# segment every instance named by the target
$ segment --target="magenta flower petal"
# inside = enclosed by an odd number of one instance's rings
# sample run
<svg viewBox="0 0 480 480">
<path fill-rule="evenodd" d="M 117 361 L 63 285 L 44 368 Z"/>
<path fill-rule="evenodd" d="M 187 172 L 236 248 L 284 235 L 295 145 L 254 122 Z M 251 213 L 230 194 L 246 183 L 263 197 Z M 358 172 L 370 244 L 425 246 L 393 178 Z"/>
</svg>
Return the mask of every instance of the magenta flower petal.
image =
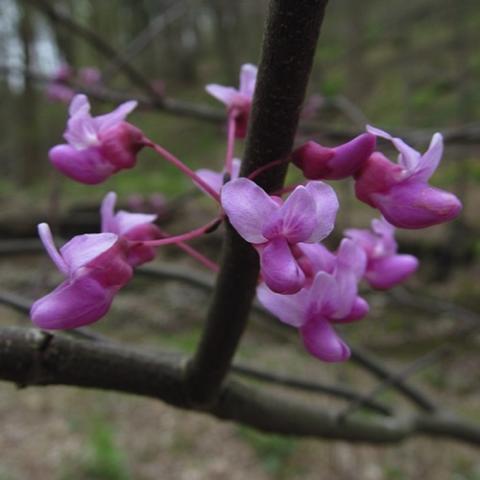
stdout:
<svg viewBox="0 0 480 480">
<path fill-rule="evenodd" d="M 67 176 L 82 183 L 89 184 L 97 184 L 102 182 L 110 176 L 115 170 L 113 166 L 104 158 L 96 147 L 92 147 L 82 150 L 77 150 L 69 145 L 64 144 L 53 147 L 49 152 L 49 157 L 51 162 L 56 168 Z"/>
<path fill-rule="evenodd" d="M 141 227 L 148 227 L 148 233 L 150 230 L 151 225 L 157 218 L 157 214 L 152 214 L 132 213 L 121 210 L 119 210 L 116 214 L 115 218 L 116 222 L 116 227 L 118 230 L 118 234 L 122 236 L 130 233 L 131 231 L 136 230 L 137 234 L 139 240 L 146 240 L 147 238 L 140 238 Z"/>
<path fill-rule="evenodd" d="M 244 178 L 240 178 L 229 182 L 222 188 L 221 195 L 221 204 L 231 223 L 237 232 L 247 241 L 251 243 L 258 244 L 263 243 L 267 240 L 262 233 L 264 223 L 279 207 L 271 197 L 261 188 L 249 179 Z"/>
<path fill-rule="evenodd" d="M 394 187 L 386 194 L 373 194 L 372 199 L 389 223 L 401 228 L 414 229 L 424 228 L 451 220 L 458 216 L 462 207 L 461 203 L 455 195 L 446 191 L 432 187 L 427 184 L 413 181 L 406 181 L 399 184 Z"/>
<path fill-rule="evenodd" d="M 312 197 L 316 205 L 316 214 L 317 225 L 310 236 L 307 240 L 309 242 L 319 242 L 329 235 L 333 229 L 339 205 L 336 194 L 332 187 L 322 182 L 317 181 L 307 182 L 306 188 Z"/>
<path fill-rule="evenodd" d="M 258 70 L 256 66 L 251 64 L 245 64 L 241 66 L 239 92 L 248 96 L 253 97 L 254 92 L 256 83 L 257 74 L 257 70 Z"/>
<path fill-rule="evenodd" d="M 49 329 L 66 329 L 77 328 L 97 321 L 107 313 L 111 305 L 116 290 L 103 288 L 95 279 L 88 275 L 84 275 L 73 280 L 65 281 L 49 294 L 36 301 L 32 306 L 30 314 L 33 323 L 40 328 Z"/>
<path fill-rule="evenodd" d="M 363 249 L 355 242 L 353 240 L 344 238 L 341 242 L 337 255 L 337 261 L 336 266 L 338 272 L 351 272 L 357 281 L 361 279 L 365 272 L 367 263 L 367 257 Z"/>
<path fill-rule="evenodd" d="M 65 244 L 60 250 L 60 252 L 69 270 L 70 274 L 74 274 L 79 269 L 83 267 L 113 247 L 118 242 L 118 236 L 112 233 L 100 233 L 98 234 L 85 234 L 77 236 Z"/>
<path fill-rule="evenodd" d="M 318 317 L 309 321 L 300 328 L 300 333 L 306 349 L 314 356 L 326 362 L 342 362 L 347 360 L 350 356 L 350 349 L 336 333 L 333 328 L 327 320 L 321 317 Z"/>
<path fill-rule="evenodd" d="M 214 190 L 219 193 L 223 187 L 223 183 L 225 171 L 221 172 L 217 172 L 209 169 L 200 169 L 195 172 L 197 176 L 201 178 L 205 182 Z M 232 167 L 231 180 L 238 179 L 241 166 L 241 160 L 235 157 L 232 162 Z M 203 190 L 201 186 L 197 184 L 198 187 Z"/>
<path fill-rule="evenodd" d="M 348 323 L 352 322 L 357 321 L 363 318 L 368 314 L 369 310 L 369 306 L 367 302 L 361 297 L 357 296 L 353 304 L 351 311 L 345 316 L 341 318 L 337 319 L 331 319 L 331 322 L 336 323 Z"/>
<path fill-rule="evenodd" d="M 235 88 L 231 87 L 227 87 L 216 84 L 210 84 L 206 86 L 206 91 L 211 95 L 223 103 L 228 107 L 234 102 L 235 98 L 238 94 L 238 92 Z"/>
<path fill-rule="evenodd" d="M 257 288 L 257 295 L 260 302 L 264 307 L 283 322 L 294 327 L 300 327 L 305 321 L 305 306 L 308 294 L 307 290 L 302 290 L 295 294 L 291 295 L 285 295 L 276 293 L 272 291 L 263 283 Z"/>
<path fill-rule="evenodd" d="M 322 244 L 299 243 L 297 246 L 303 255 L 296 259 L 307 276 L 314 276 L 316 272 L 323 271 L 328 273 L 332 273 L 334 269 L 336 261 L 335 255 L 331 252 Z"/>
<path fill-rule="evenodd" d="M 123 122 L 128 115 L 137 107 L 138 103 L 137 101 L 127 101 L 120 105 L 113 111 L 107 114 L 102 115 L 98 116 L 93 119 L 98 130 L 98 132 L 102 132 L 107 130 Z"/>
<path fill-rule="evenodd" d="M 281 235 L 291 243 L 296 243 L 302 241 L 306 241 L 312 234 L 319 220 L 316 217 L 316 205 L 312 196 L 306 188 L 302 186 L 298 186 L 279 209 L 267 220 L 262 231 L 264 238 L 271 239 Z"/>
<path fill-rule="evenodd" d="M 40 223 L 37 228 L 40 238 L 48 254 L 59 270 L 61 272 L 65 275 L 69 275 L 69 267 L 62 256 L 61 256 L 56 247 L 53 238 L 49 225 L 45 223 Z"/>
<path fill-rule="evenodd" d="M 433 174 L 437 168 L 441 160 L 443 153 L 443 136 L 439 133 L 435 133 L 432 138 L 430 145 L 428 149 L 419 161 L 415 174 L 416 180 L 428 181 Z"/>
<path fill-rule="evenodd" d="M 334 180 L 346 178 L 354 174 L 373 152 L 376 144 L 376 137 L 369 133 L 365 133 L 344 144 L 334 148 L 328 148 L 311 141 L 300 147 L 292 154 L 293 163 L 299 167 L 303 172 L 306 178 L 317 180 L 318 179 L 329 179 Z"/>
<path fill-rule="evenodd" d="M 411 147 L 399 138 L 394 137 L 386 132 L 373 126 L 367 125 L 367 131 L 372 134 L 391 141 L 396 148 L 399 152 L 399 164 L 407 170 L 408 172 L 413 173 L 417 167 L 421 158 L 421 154 L 417 151 Z"/>
<path fill-rule="evenodd" d="M 309 290 L 309 295 L 307 304 L 305 305 L 305 309 L 308 310 L 309 315 L 316 316 L 322 316 L 329 317 L 338 307 L 338 303 L 337 286 L 333 275 L 320 271 L 315 276 Z"/>
<path fill-rule="evenodd" d="M 256 248 L 259 250 L 260 258 L 261 272 L 267 286 L 276 293 L 291 294 L 298 292 L 303 286 L 305 281 L 305 275 L 297 263 L 286 240 L 282 236 L 272 240 L 263 246 Z"/>
<path fill-rule="evenodd" d="M 371 260 L 369 263 L 368 269 L 365 276 L 366 279 L 373 288 L 380 289 L 388 289 L 406 280 L 417 270 L 419 263 L 417 258 L 411 255 L 395 255 Z"/>
</svg>

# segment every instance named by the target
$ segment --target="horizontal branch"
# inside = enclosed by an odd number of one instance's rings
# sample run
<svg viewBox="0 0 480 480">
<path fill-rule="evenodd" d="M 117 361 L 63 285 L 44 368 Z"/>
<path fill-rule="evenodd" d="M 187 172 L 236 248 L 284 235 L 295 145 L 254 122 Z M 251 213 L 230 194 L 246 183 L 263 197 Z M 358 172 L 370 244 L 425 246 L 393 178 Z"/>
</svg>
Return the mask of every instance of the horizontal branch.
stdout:
<svg viewBox="0 0 480 480">
<path fill-rule="evenodd" d="M 137 101 L 139 110 L 153 111 L 159 111 L 179 117 L 184 117 L 221 125 L 226 122 L 226 114 L 224 110 L 204 104 L 190 102 L 175 98 L 167 97 L 155 98 L 135 92 L 123 92 L 100 86 L 90 87 L 83 85 L 71 85 L 77 92 L 86 94 L 91 98 L 100 102 L 116 104 L 131 100 Z M 399 136 L 412 145 L 428 143 L 435 132 L 441 131 L 446 144 L 457 145 L 471 144 L 475 145 L 480 143 L 480 121 L 468 124 L 449 127 L 441 127 L 425 129 L 399 128 L 383 127 L 395 136 Z M 362 129 L 358 127 L 340 127 L 301 121 L 299 131 L 304 135 L 309 135 L 319 140 L 335 143 L 347 141 L 358 135 Z M 24 74 L 35 81 L 43 83 L 51 81 L 51 78 L 38 72 L 30 71 L 26 72 L 22 67 L 0 65 L 0 74 L 6 75 L 12 72 Z M 327 98 L 327 103 L 335 104 L 341 108 L 341 102 L 334 98 Z"/>
<path fill-rule="evenodd" d="M 64 385 L 117 391 L 155 398 L 177 407 L 194 409 L 189 403 L 184 387 L 184 372 L 185 358 L 174 355 L 147 355 L 138 351 L 113 344 L 80 340 L 31 329 L 9 327 L 0 329 L 0 379 L 13 382 L 22 387 L 33 385 Z M 248 386 L 229 378 L 225 384 L 216 402 L 201 410 L 221 419 L 230 420 L 272 433 L 346 440 L 352 442 L 385 443 L 395 443 L 417 435 L 449 438 L 480 445 L 480 428 L 450 415 L 418 415 L 388 419 L 366 419 L 352 418 L 339 423 L 334 414 L 279 393 Z"/>
</svg>

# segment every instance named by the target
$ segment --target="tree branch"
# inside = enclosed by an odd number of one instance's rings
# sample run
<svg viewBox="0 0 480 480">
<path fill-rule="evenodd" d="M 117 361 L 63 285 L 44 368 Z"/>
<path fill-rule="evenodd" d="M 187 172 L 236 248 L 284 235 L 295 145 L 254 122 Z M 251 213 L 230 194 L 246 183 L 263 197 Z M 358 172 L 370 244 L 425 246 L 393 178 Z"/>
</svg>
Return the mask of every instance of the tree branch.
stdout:
<svg viewBox="0 0 480 480">
<path fill-rule="evenodd" d="M 417 435 L 451 438 L 476 445 L 480 445 L 480 428 L 450 415 L 418 415 L 380 420 L 348 419 L 344 422 L 337 422 L 335 415 L 276 392 L 272 393 L 231 380 L 226 381 L 217 400 L 207 407 L 194 408 L 185 389 L 184 372 L 185 358 L 169 354 L 154 356 L 113 344 L 80 340 L 31 329 L 8 327 L 0 329 L 0 379 L 13 382 L 22 387 L 33 385 L 66 385 L 117 391 L 159 399 L 176 407 L 198 410 L 226 420 L 230 420 L 272 433 L 338 439 L 354 442 L 382 443 L 395 443 Z"/>
<path fill-rule="evenodd" d="M 273 161 L 287 158 L 292 148 L 302 103 L 304 98 L 318 36 L 327 0 L 271 0 L 263 43 L 255 93 L 241 175 L 246 176 L 261 167 Z M 220 271 L 207 318 L 207 322 L 198 348 L 188 368 L 187 375 L 190 395 L 194 403 L 205 406 L 214 400 L 227 373 L 243 332 L 246 326 L 249 310 L 255 294 L 259 269 L 257 252 L 234 231 L 231 226 L 227 225 Z M 282 187 L 287 167 L 286 163 L 257 176 L 256 180 L 266 191 L 274 191 Z"/>
</svg>

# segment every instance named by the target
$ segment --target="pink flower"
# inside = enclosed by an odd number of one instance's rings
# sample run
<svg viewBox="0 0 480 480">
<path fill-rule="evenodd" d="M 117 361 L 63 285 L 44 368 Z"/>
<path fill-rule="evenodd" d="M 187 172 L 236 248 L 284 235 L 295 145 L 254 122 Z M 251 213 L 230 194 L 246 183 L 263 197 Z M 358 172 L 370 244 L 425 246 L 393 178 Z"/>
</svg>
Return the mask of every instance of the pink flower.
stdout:
<svg viewBox="0 0 480 480">
<path fill-rule="evenodd" d="M 48 224 L 40 224 L 38 228 L 40 237 L 48 253 L 57 267 L 67 279 L 49 294 L 36 301 L 32 306 L 30 314 L 33 323 L 41 328 L 50 329 L 66 329 L 75 328 L 95 322 L 105 315 L 108 311 L 115 295 L 130 279 L 132 275 L 132 268 L 127 262 L 125 254 L 125 244 L 113 233 L 87 234 L 76 236 L 57 251 Z"/>
<path fill-rule="evenodd" d="M 334 148 L 325 147 L 312 141 L 308 142 L 294 151 L 292 155 L 293 163 L 302 170 L 306 178 L 311 179 L 325 179 L 334 180 L 346 178 L 354 174 L 361 166 L 368 159 L 375 149 L 376 139 L 374 135 L 365 133 L 344 144 Z"/>
<path fill-rule="evenodd" d="M 131 213 L 121 210 L 114 214 L 114 209 L 116 201 L 116 193 L 110 192 L 105 197 L 101 206 L 101 228 L 104 233 L 113 233 L 123 240 L 127 240 L 126 245 L 126 260 L 133 268 L 154 259 L 155 255 L 155 248 L 144 245 L 142 242 L 162 238 L 164 237 L 160 230 L 153 222 L 158 218 L 156 214 Z"/>
<path fill-rule="evenodd" d="M 332 231 L 338 207 L 338 201 L 334 190 L 329 186 L 321 182 L 310 182 L 305 186 L 298 186 L 284 203 L 280 198 L 270 196 L 250 179 L 240 178 L 224 184 L 221 193 L 221 204 L 232 225 L 241 236 L 255 247 L 260 256 L 261 273 L 268 287 L 278 293 L 294 293 L 299 291 L 305 283 L 305 276 L 295 257 L 294 247 L 301 242 L 311 243 L 320 241 Z"/>
<path fill-rule="evenodd" d="M 200 169 L 195 172 L 198 177 L 199 177 L 206 183 L 216 192 L 220 194 L 222 188 L 224 183 L 224 179 L 226 171 L 218 172 L 208 169 Z M 239 177 L 240 170 L 241 166 L 241 159 L 233 159 L 232 166 L 231 181 Z M 198 183 L 197 186 L 203 190 L 201 186 Z M 204 190 L 205 193 L 209 194 L 208 192 Z"/>
<path fill-rule="evenodd" d="M 229 114 L 235 116 L 236 127 L 235 132 L 237 138 L 244 138 L 247 132 L 248 122 L 256 81 L 257 71 L 257 67 L 251 64 L 244 64 L 241 68 L 239 89 L 215 84 L 210 84 L 206 86 L 207 92 L 226 105 L 228 110 Z"/>
<path fill-rule="evenodd" d="M 56 168 L 69 177 L 82 183 L 95 184 L 102 182 L 114 173 L 122 169 L 132 168 L 136 162 L 136 154 L 144 146 L 143 135 L 140 130 L 123 120 L 138 104 L 134 101 L 125 102 L 112 112 L 107 114 L 94 117 L 90 116 L 90 105 L 86 95 L 75 95 L 70 105 L 69 112 L 70 116 L 64 136 L 68 143 L 53 147 L 49 152 L 50 160 Z"/>
<path fill-rule="evenodd" d="M 85 67 L 80 69 L 78 75 L 80 83 L 84 85 L 91 86 L 95 86 L 101 83 L 101 72 L 97 68 L 93 67 Z"/>
<path fill-rule="evenodd" d="M 345 231 L 346 236 L 353 240 L 365 251 L 368 260 L 365 274 L 365 278 L 373 288 L 382 289 L 388 289 L 404 281 L 408 278 L 417 270 L 419 262 L 417 258 L 411 255 L 401 255 L 397 254 L 398 247 L 394 237 L 394 227 L 383 218 L 372 220 L 372 225 L 371 230 L 361 229 L 349 229 Z"/>
<path fill-rule="evenodd" d="M 66 84 L 73 79 L 73 70 L 68 64 L 64 64 L 60 66 L 47 84 L 45 93 L 48 99 L 52 101 L 57 101 L 67 103 L 71 101 L 75 94 L 74 90 Z"/>
<path fill-rule="evenodd" d="M 356 174 L 355 190 L 358 198 L 369 205 L 380 210 L 384 217 L 392 224 L 398 227 L 414 229 L 426 227 L 451 220 L 457 216 L 461 209 L 461 204 L 456 196 L 448 192 L 429 186 L 428 181 L 438 166 L 443 152 L 443 140 L 439 132 L 435 134 L 426 153 L 422 155 L 398 138 L 394 138 L 386 132 L 369 126 L 366 130 L 375 135 L 390 140 L 399 152 L 398 163 L 392 163 L 384 156 L 378 152 L 373 153 Z"/>
<path fill-rule="evenodd" d="M 332 272 L 320 271 L 316 273 L 312 283 L 293 295 L 281 295 L 270 290 L 265 284 L 261 284 L 257 291 L 260 302 L 273 314 L 283 322 L 299 329 L 304 345 L 312 355 L 324 361 L 331 362 L 338 362 L 347 360 L 350 355 L 350 349 L 336 333 L 332 324 L 352 322 L 363 318 L 368 312 L 368 305 L 365 300 L 358 296 L 358 282 L 364 272 L 366 261 L 365 253 L 352 240 L 344 239 L 341 244 L 335 260 L 335 264 Z"/>
</svg>

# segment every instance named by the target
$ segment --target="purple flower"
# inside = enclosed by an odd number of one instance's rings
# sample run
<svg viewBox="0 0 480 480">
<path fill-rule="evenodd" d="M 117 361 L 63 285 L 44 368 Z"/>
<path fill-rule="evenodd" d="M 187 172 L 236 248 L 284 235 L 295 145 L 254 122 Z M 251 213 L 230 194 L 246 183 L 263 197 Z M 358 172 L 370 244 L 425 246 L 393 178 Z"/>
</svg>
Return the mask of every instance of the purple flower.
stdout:
<svg viewBox="0 0 480 480">
<path fill-rule="evenodd" d="M 136 162 L 136 154 L 144 146 L 143 135 L 140 130 L 124 121 L 126 117 L 138 104 L 134 101 L 125 102 L 112 112 L 107 114 L 94 117 L 90 116 L 90 105 L 86 95 L 76 95 L 71 102 L 69 110 L 70 117 L 64 136 L 68 143 L 53 147 L 49 152 L 50 160 L 56 168 L 69 177 L 82 183 L 95 184 L 102 182 L 114 173 L 122 169 L 132 168 Z"/>
<path fill-rule="evenodd" d="M 368 126 L 368 131 L 375 135 L 390 140 L 399 152 L 398 163 L 394 164 L 379 152 L 373 153 L 356 174 L 355 190 L 358 198 L 369 205 L 380 210 L 384 217 L 392 224 L 398 227 L 412 229 L 423 228 L 451 220 L 457 216 L 461 209 L 461 203 L 456 196 L 448 192 L 429 186 L 428 181 L 438 166 L 443 152 L 443 138 L 438 132 L 434 135 L 427 151 L 422 155 L 400 139 L 396 138 L 381 130 Z"/>
<path fill-rule="evenodd" d="M 132 275 L 132 269 L 126 259 L 124 242 L 116 235 L 111 233 L 87 234 L 76 236 L 62 247 L 59 252 L 56 248 L 49 228 L 47 224 L 40 224 L 38 228 L 40 237 L 49 255 L 60 271 L 67 278 L 54 291 L 36 301 L 32 306 L 30 314 L 33 323 L 41 328 L 50 329 L 65 329 L 76 328 L 97 321 L 108 312 L 116 292 L 128 282 Z"/>
<path fill-rule="evenodd" d="M 349 239 L 344 239 L 341 244 L 335 260 L 334 270 L 330 273 L 323 271 L 317 272 L 312 283 L 293 295 L 281 295 L 270 290 L 265 284 L 261 284 L 257 290 L 260 302 L 273 314 L 283 322 L 298 328 L 305 346 L 312 355 L 324 361 L 331 362 L 338 362 L 347 360 L 350 355 L 350 349 L 336 333 L 332 324 L 351 322 L 363 318 L 368 312 L 368 305 L 365 300 L 358 296 L 358 282 L 365 270 L 366 260 L 365 254 L 362 249 Z"/>
<path fill-rule="evenodd" d="M 367 256 L 367 266 L 365 274 L 365 278 L 373 288 L 380 289 L 388 289 L 404 281 L 416 271 L 419 263 L 417 258 L 411 255 L 401 255 L 397 254 L 398 247 L 394 237 L 394 227 L 383 218 L 372 220 L 371 230 L 361 229 L 349 229 L 345 231 L 346 236 L 352 239 L 364 250 Z"/>
<path fill-rule="evenodd" d="M 224 185 L 221 192 L 221 204 L 232 225 L 241 236 L 255 247 L 260 256 L 261 273 L 268 287 L 278 293 L 294 293 L 299 291 L 305 283 L 305 276 L 295 257 L 294 247 L 301 242 L 311 243 L 320 241 L 332 231 L 338 207 L 338 201 L 334 190 L 329 186 L 321 182 L 310 182 L 305 186 L 298 186 L 284 203 L 280 198 L 270 196 L 250 179 L 240 178 Z"/>
<path fill-rule="evenodd" d="M 306 178 L 311 179 L 325 179 L 334 180 L 346 178 L 354 174 L 361 166 L 368 159 L 375 149 L 376 141 L 375 136 L 369 133 L 365 133 L 344 144 L 334 148 L 325 147 L 312 141 L 308 142 L 294 151 L 292 155 L 293 163 L 302 170 Z"/>
<path fill-rule="evenodd" d="M 84 85 L 91 86 L 95 86 L 101 83 L 101 72 L 97 68 L 93 67 L 85 67 L 80 69 L 78 74 L 80 83 Z"/>
<path fill-rule="evenodd" d="M 195 173 L 216 192 L 220 194 L 222 188 L 224 183 L 224 178 L 226 171 L 218 172 L 208 169 L 198 169 Z M 232 162 L 232 167 L 231 180 L 237 179 L 239 176 L 241 165 L 241 160 L 236 158 Z M 200 189 L 204 190 L 205 193 L 210 194 L 206 191 L 200 186 L 202 185 L 196 184 Z"/>
<path fill-rule="evenodd" d="M 52 101 L 57 101 L 67 103 L 71 101 L 75 94 L 74 90 L 69 85 L 68 87 L 67 82 L 71 81 L 73 76 L 73 70 L 68 64 L 64 64 L 60 66 L 47 84 L 45 93 L 48 99 Z"/>
<path fill-rule="evenodd" d="M 255 88 L 257 73 L 257 67 L 251 64 L 244 64 L 241 68 L 239 89 L 215 84 L 210 84 L 206 86 L 207 92 L 226 105 L 230 116 L 234 114 L 236 123 L 235 134 L 237 138 L 245 138 L 247 132 L 248 120 L 251 108 L 253 96 Z"/>
<path fill-rule="evenodd" d="M 120 238 L 126 240 L 126 257 L 127 261 L 133 268 L 154 259 L 155 255 L 155 249 L 145 245 L 141 242 L 163 238 L 163 235 L 158 227 L 152 223 L 157 219 L 157 214 L 132 213 L 121 210 L 114 214 L 114 209 L 116 201 L 116 193 L 110 192 L 105 197 L 101 206 L 101 228 L 103 233 L 114 233 Z"/>
</svg>

